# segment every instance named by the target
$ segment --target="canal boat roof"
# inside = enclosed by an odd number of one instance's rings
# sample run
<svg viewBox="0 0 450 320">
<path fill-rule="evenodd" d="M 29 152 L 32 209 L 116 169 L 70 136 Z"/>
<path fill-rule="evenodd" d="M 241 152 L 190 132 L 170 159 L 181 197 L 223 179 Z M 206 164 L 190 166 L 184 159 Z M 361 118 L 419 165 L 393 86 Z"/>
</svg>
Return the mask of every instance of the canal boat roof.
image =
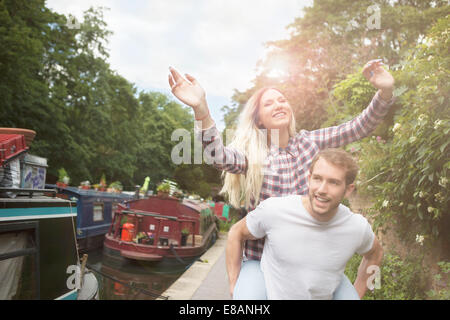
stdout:
<svg viewBox="0 0 450 320">
<path fill-rule="evenodd" d="M 53 188 L 58 189 L 59 192 L 64 193 L 70 194 L 79 197 L 89 197 L 110 198 L 116 200 L 130 200 L 134 198 L 128 194 L 98 191 L 91 189 L 83 189 L 69 186 L 62 188 L 55 185 L 45 185 L 49 188 Z"/>
<path fill-rule="evenodd" d="M 208 204 L 187 199 L 180 200 L 180 199 L 173 197 L 167 197 L 151 196 L 144 199 L 134 199 L 127 202 L 126 206 L 129 210 L 137 212 L 141 211 L 142 212 L 158 213 L 159 215 L 176 216 L 190 216 L 198 219 L 201 213 L 213 214 Z"/>
<path fill-rule="evenodd" d="M 210 209 L 210 207 L 207 203 L 198 201 L 199 200 L 184 199 L 182 202 L 182 204 L 195 210 L 199 211 L 199 212 L 206 209 Z"/>
</svg>

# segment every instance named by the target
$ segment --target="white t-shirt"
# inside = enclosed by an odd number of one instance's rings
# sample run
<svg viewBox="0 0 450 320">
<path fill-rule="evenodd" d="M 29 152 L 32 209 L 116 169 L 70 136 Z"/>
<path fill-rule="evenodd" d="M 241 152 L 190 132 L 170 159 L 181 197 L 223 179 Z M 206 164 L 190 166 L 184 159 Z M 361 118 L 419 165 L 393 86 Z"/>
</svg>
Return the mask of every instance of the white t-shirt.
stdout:
<svg viewBox="0 0 450 320">
<path fill-rule="evenodd" d="M 332 299 L 333 293 L 340 283 L 348 260 L 356 253 L 363 255 L 371 250 L 375 236 L 369 223 L 362 215 L 352 213 L 345 205 L 340 205 L 335 216 L 329 222 L 320 222 L 313 218 L 305 209 L 300 194 L 291 196 L 270 198 L 260 203 L 257 208 L 248 214 L 246 218 L 248 228 L 251 234 L 258 238 L 266 237 L 261 262 L 261 268 L 264 275 L 268 299 Z"/>
</svg>

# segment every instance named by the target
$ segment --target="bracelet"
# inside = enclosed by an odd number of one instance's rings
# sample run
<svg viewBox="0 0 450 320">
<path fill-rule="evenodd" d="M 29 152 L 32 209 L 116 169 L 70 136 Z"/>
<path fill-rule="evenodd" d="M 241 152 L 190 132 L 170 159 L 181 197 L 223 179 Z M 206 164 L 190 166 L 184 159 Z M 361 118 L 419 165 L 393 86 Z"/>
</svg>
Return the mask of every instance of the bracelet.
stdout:
<svg viewBox="0 0 450 320">
<path fill-rule="evenodd" d="M 197 118 L 194 119 L 197 121 L 201 121 L 205 119 L 210 115 L 209 110 L 208 111 L 206 115 L 202 117 L 197 119 Z"/>
</svg>

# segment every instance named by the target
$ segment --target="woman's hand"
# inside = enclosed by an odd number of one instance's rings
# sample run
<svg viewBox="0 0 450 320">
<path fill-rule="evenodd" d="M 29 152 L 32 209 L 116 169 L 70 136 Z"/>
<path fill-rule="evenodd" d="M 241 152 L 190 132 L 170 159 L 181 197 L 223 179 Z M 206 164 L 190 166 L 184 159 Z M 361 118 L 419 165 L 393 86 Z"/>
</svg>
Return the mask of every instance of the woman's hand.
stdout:
<svg viewBox="0 0 450 320">
<path fill-rule="evenodd" d="M 180 101 L 189 106 L 193 108 L 196 116 L 196 118 L 202 118 L 206 116 L 209 112 L 208 107 L 206 101 L 206 95 L 204 90 L 195 78 L 187 74 L 186 75 L 187 80 L 182 77 L 176 70 L 170 67 L 169 69 L 170 73 L 168 77 L 170 87 L 172 92 Z"/>
<path fill-rule="evenodd" d="M 392 92 L 393 94 L 395 80 L 389 72 L 382 67 L 383 64 L 381 59 L 376 60 L 372 60 L 367 63 L 363 68 L 362 72 L 366 79 L 376 88 L 381 90 L 381 95 L 384 100 L 390 100 L 392 97 Z"/>
</svg>

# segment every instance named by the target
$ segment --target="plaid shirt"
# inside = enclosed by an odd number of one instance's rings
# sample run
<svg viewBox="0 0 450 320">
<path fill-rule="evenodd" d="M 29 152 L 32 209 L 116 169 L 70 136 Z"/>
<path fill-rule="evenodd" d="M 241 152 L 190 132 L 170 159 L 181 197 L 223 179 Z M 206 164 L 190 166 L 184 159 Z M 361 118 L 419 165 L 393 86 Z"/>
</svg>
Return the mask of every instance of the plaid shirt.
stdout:
<svg viewBox="0 0 450 320">
<path fill-rule="evenodd" d="M 295 194 L 303 195 L 308 193 L 307 180 L 308 169 L 313 158 L 321 149 L 340 147 L 368 136 L 382 120 L 388 112 L 393 100 L 386 102 L 380 98 L 378 92 L 374 97 L 368 107 L 357 117 L 341 125 L 312 131 L 302 130 L 289 139 L 286 149 L 271 146 L 266 162 L 263 167 L 264 177 L 260 197 L 260 202 L 270 197 L 280 197 Z M 246 156 L 231 147 L 225 147 L 216 125 L 202 131 L 196 130 L 197 139 L 202 139 L 202 143 L 205 149 L 205 156 L 210 154 L 211 158 L 204 159 L 206 163 L 212 164 L 218 169 L 237 174 L 245 173 L 247 166 Z M 260 260 L 264 244 L 264 239 L 245 241 L 245 254 L 247 259 Z"/>
</svg>

